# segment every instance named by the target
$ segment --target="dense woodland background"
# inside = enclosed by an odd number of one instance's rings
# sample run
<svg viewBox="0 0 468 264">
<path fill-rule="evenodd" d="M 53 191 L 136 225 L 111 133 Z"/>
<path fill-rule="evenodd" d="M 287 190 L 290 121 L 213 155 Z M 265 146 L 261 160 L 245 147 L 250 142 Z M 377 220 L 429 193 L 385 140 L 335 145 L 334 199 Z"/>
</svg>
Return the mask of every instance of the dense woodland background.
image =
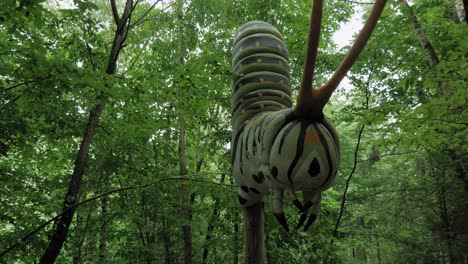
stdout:
<svg viewBox="0 0 468 264">
<path fill-rule="evenodd" d="M 311 4 L 311 0 L 230 0 L 116 1 L 89 1 L 1 0 L 0 8 L 0 263 L 32 263 L 51 253 L 58 240 L 67 238 L 56 260 L 60 263 L 242 263 L 242 215 L 230 173 L 230 52 L 236 27 L 249 20 L 264 20 L 278 27 L 284 35 L 289 48 L 294 88 L 296 92 L 301 74 Z M 468 203 L 467 134 L 468 28 L 463 3 L 459 0 L 389 0 L 375 33 L 349 76 L 349 85 L 339 90 L 325 110 L 341 136 L 343 157 L 336 185 L 324 194 L 321 214 L 309 232 L 297 231 L 287 235 L 276 222 L 266 202 L 266 246 L 269 263 L 468 263 Z M 316 86 L 323 84 L 350 47 L 338 48 L 331 36 L 357 12 L 372 7 L 365 1 L 325 0 L 324 20 L 317 67 Z M 289 221 L 298 221 L 297 211 L 287 199 Z M 69 224 L 65 237 L 56 233 Z"/>
</svg>

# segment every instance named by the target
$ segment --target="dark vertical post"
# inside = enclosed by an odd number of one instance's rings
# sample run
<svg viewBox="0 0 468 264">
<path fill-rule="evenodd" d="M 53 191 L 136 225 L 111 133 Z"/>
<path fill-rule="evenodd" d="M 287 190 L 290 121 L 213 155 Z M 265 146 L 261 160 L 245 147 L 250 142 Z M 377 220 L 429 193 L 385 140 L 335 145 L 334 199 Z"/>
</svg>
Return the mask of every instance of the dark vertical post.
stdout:
<svg viewBox="0 0 468 264">
<path fill-rule="evenodd" d="M 262 264 L 266 262 L 265 247 L 264 238 L 265 240 L 264 227 L 264 205 L 262 201 L 244 209 L 244 227 L 245 263 L 248 264 Z"/>
</svg>

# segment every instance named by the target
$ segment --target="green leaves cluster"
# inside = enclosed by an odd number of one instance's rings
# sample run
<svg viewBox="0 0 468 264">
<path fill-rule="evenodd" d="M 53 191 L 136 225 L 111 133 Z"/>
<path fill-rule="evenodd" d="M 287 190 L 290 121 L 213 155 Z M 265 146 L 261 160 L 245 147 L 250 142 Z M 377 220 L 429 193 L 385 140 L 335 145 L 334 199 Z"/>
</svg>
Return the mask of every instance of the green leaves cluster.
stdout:
<svg viewBox="0 0 468 264">
<path fill-rule="evenodd" d="M 191 179 L 194 262 L 203 262 L 203 249 L 208 249 L 206 263 L 229 263 L 242 258 L 242 227 L 241 212 L 230 178 L 230 96 L 232 36 L 238 26 L 249 20 L 264 20 L 278 27 L 284 35 L 289 48 L 294 90 L 300 81 L 310 10 L 310 1 L 204 0 L 187 1 L 184 6 L 185 64 L 179 64 L 179 33 L 175 24 L 177 14 L 171 1 L 163 1 L 148 13 L 147 17 L 131 30 L 119 58 L 117 74 L 109 77 L 105 72 L 115 29 L 108 1 L 71 1 L 69 6 L 56 6 L 56 1 L 0 1 L 0 187 L 0 252 L 60 211 L 90 109 L 99 102 L 106 106 L 94 138 L 81 190 L 80 201 L 119 187 L 149 185 L 115 193 L 87 203 L 77 209 L 68 239 L 58 263 L 109 262 L 181 263 L 183 258 L 180 227 L 187 223 L 180 218 L 180 181 L 178 173 L 178 110 L 187 122 L 186 150 L 188 167 Z M 338 129 L 342 143 L 342 164 L 335 187 L 324 194 L 322 210 L 315 226 L 306 233 L 300 231 L 286 235 L 266 208 L 267 258 L 273 263 L 361 263 L 365 261 L 376 263 L 440 263 L 465 259 L 466 231 L 466 160 L 467 44 L 467 25 L 457 22 L 450 1 L 414 1 L 413 10 L 439 56 L 439 63 L 435 69 L 430 67 L 400 6 L 390 1 L 369 44 L 349 76 L 350 89 L 341 89 L 325 111 Z M 326 2 L 316 75 L 316 87 L 326 81 L 348 49 L 338 50 L 333 41 L 333 33 L 361 7 L 350 2 L 337 0 Z M 40 257 L 48 242 L 49 225 L 5 256 L 5 262 L 32 262 Z M 336 237 L 332 237 L 346 181 L 353 166 L 358 130 L 366 124 L 357 159 L 357 169 L 350 184 L 343 218 Z M 153 2 L 142 1 L 133 12 L 134 20 L 145 13 Z M 292 225 L 298 218 L 296 209 L 289 205 L 286 213 Z M 180 85 L 184 100 L 177 98 L 176 85 Z"/>
</svg>

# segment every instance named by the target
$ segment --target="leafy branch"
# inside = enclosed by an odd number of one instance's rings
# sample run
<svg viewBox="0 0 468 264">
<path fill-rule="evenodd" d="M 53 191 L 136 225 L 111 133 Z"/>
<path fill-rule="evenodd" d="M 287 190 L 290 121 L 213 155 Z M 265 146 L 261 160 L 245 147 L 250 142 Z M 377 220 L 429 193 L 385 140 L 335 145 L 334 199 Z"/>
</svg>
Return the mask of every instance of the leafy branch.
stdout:
<svg viewBox="0 0 468 264">
<path fill-rule="evenodd" d="M 235 188 L 236 186 L 232 184 L 225 184 L 221 182 L 214 182 L 206 180 L 190 178 L 187 178 L 187 176 L 191 176 L 211 174 L 219 174 L 228 175 L 230 174 L 219 172 L 210 172 L 208 173 L 197 173 L 181 176 L 174 176 L 170 177 L 162 178 L 156 181 L 151 182 L 144 184 L 126 186 L 115 189 L 110 190 L 98 195 L 91 197 L 80 202 L 70 206 L 59 214 L 48 220 L 36 228 L 31 231 L 5 250 L 0 253 L 0 258 L 4 257 L 7 254 L 14 249 L 23 244 L 30 238 L 51 223 L 57 220 L 61 217 L 80 206 L 99 199 L 110 195 L 114 193 L 131 190 L 146 188 L 165 181 L 178 180 L 185 181 L 189 181 L 215 185 L 232 188 Z"/>
</svg>

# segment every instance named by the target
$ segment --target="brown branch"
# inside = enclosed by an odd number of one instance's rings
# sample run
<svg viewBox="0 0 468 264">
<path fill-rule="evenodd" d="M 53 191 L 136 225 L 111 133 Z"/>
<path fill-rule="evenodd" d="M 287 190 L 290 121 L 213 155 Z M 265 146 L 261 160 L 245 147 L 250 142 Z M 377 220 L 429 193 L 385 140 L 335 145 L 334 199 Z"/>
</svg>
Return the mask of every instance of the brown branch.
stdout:
<svg viewBox="0 0 468 264">
<path fill-rule="evenodd" d="M 371 197 L 380 195 L 381 194 L 389 193 L 404 192 L 408 192 L 423 191 L 427 191 L 427 188 L 408 188 L 406 189 L 388 190 L 382 190 L 381 192 L 377 192 L 366 195 L 361 196 L 357 197 L 349 198 L 349 201 L 355 201 L 364 200 Z"/>
<path fill-rule="evenodd" d="M 343 194 L 342 199 L 341 205 L 338 217 L 336 221 L 335 226 L 330 244 L 333 244 L 334 240 L 332 238 L 337 237 L 339 225 L 343 214 L 344 212 L 346 200 L 346 196 L 349 188 L 350 182 L 354 174 L 357 167 L 358 161 L 358 154 L 359 148 L 361 141 L 362 136 L 365 126 L 365 124 L 363 124 L 359 132 L 355 150 L 354 155 L 354 162 L 353 167 L 346 181 L 345 189 Z"/>
<path fill-rule="evenodd" d="M 376 1 L 368 18 L 352 47 L 335 72 L 328 82 L 319 89 L 317 96 L 319 101 L 318 105 L 322 105 L 322 110 L 326 103 L 327 103 L 335 89 L 337 88 L 357 59 L 367 43 L 373 31 L 377 24 L 378 19 L 379 19 L 384 8 L 387 0 L 376 0 Z"/>
<path fill-rule="evenodd" d="M 308 114 L 307 108 L 309 103 L 306 99 L 312 98 L 312 84 L 314 76 L 318 48 L 319 44 L 322 16 L 323 4 L 322 0 L 314 0 L 313 3 L 310 20 L 310 26 L 308 38 L 306 55 L 301 85 L 297 101 L 296 112 L 302 114 Z"/>
<path fill-rule="evenodd" d="M 27 81 L 13 85 L 4 89 L 2 92 L 6 92 L 13 89 L 21 86 L 26 85 L 33 83 L 36 83 L 47 80 L 51 78 L 57 76 L 55 75 L 49 75 L 43 78 L 36 79 Z"/>
<path fill-rule="evenodd" d="M 136 26 L 137 26 L 142 23 L 144 18 L 148 15 L 151 10 L 153 10 L 157 3 L 158 4 L 162 0 L 158 0 L 152 4 L 150 8 L 148 8 L 142 16 L 136 20 L 137 21 L 133 23 L 129 26 L 131 30 L 133 28 Z M 138 0 L 135 4 L 135 7 L 138 2 Z"/>
<path fill-rule="evenodd" d="M 348 0 L 342 0 L 345 2 L 356 4 L 368 5 L 372 5 L 374 3 L 370 2 L 363 2 Z"/>
<path fill-rule="evenodd" d="M 111 7 L 114 20 L 116 25 L 119 25 L 120 23 L 120 19 L 116 5 L 115 0 L 110 0 Z"/>
</svg>

